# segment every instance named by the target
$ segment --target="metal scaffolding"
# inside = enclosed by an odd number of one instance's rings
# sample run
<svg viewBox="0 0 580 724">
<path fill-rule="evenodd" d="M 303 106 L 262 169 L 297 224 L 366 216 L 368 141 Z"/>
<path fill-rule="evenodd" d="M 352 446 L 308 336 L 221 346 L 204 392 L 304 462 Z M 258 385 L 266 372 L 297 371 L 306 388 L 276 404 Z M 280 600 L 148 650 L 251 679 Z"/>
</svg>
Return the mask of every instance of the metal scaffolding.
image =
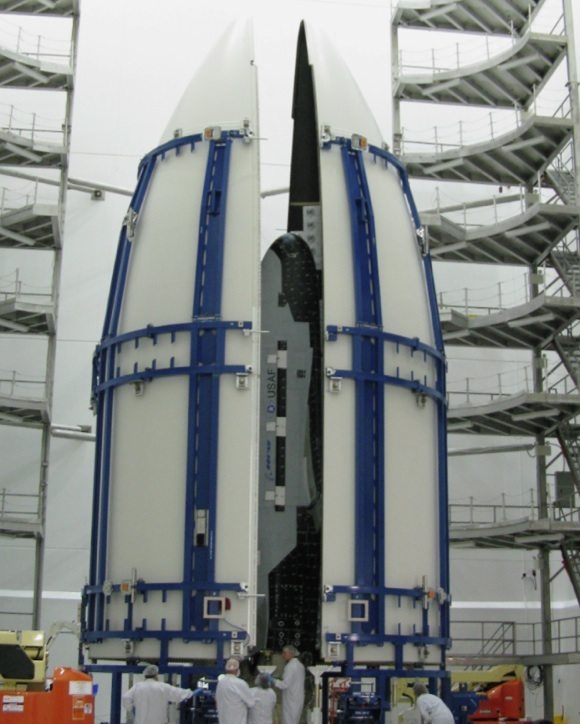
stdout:
<svg viewBox="0 0 580 724">
<path fill-rule="evenodd" d="M 540 574 L 542 650 L 536 651 L 545 665 L 544 710 L 548 719 L 553 715 L 551 580 L 550 551 L 559 550 L 574 590 L 580 602 L 580 524 L 576 512 L 580 490 L 580 339 L 578 323 L 580 318 L 580 112 L 571 0 L 551 4 L 542 0 L 464 0 L 447 4 L 401 0 L 392 17 L 394 124 L 394 147 L 415 182 L 437 185 L 437 205 L 421 213 L 434 260 L 524 269 L 526 285 L 517 299 L 499 284 L 493 303 L 477 299 L 474 290 L 467 289 L 460 295 L 440 294 L 439 304 L 447 347 L 529 351 L 529 368 L 513 380 L 499 374 L 487 390 L 478 390 L 467 379 L 464 385 L 449 385 L 449 432 L 529 438 L 536 455 L 535 499 L 532 513 L 516 522 L 503 518 L 485 522 L 470 520 L 451 526 L 451 543 L 480 547 L 537 550 Z M 453 127 L 439 126 L 421 133 L 410 133 L 402 120 L 419 107 L 430 116 L 453 115 Z M 454 34 L 452 52 L 433 41 L 429 53 L 400 51 L 404 32 L 425 39 L 427 30 L 432 41 Z M 565 501 L 548 481 L 557 466 L 564 467 L 573 484 Z M 450 184 L 466 201 L 441 206 L 438 190 Z M 557 73 L 565 74 L 565 83 L 550 84 Z"/>
<path fill-rule="evenodd" d="M 62 256 L 62 236 L 68 175 L 71 120 L 79 13 L 78 0 L 0 0 L 0 32 L 0 94 L 9 93 L 10 105 L 0 105 L 0 251 L 4 262 L 0 290 L 0 339 L 18 361 L 24 354 L 42 372 L 33 377 L 20 373 L 17 362 L 10 372 L 3 372 L 0 381 L 0 434 L 8 435 L 8 427 L 17 432 L 15 455 L 38 461 L 37 489 L 21 490 L 21 480 L 5 480 L 2 485 L 0 520 L 0 536 L 5 537 L 32 539 L 34 552 L 34 572 L 32 609 L 16 620 L 15 625 L 39 629 L 42 592 L 47 487 L 49 474 L 51 422 L 59 291 Z M 11 182 L 23 169 L 43 169 L 44 178 L 56 189 L 51 195 L 44 194 L 44 186 L 33 181 L 25 191 Z M 61 18 L 62 37 L 49 39 L 36 33 L 44 22 L 54 29 L 54 18 Z M 42 115 L 46 103 L 59 114 L 58 121 L 48 120 Z M 28 276 L 37 261 L 43 279 L 31 281 Z M 32 105 L 34 112 L 22 110 Z"/>
</svg>

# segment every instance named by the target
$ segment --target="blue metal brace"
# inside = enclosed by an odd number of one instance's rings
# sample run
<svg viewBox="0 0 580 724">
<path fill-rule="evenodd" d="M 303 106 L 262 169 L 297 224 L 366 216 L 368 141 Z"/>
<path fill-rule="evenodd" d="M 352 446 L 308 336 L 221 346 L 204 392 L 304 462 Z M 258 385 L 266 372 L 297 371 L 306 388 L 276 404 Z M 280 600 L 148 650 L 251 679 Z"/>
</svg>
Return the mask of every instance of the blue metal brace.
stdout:
<svg viewBox="0 0 580 724">
<path fill-rule="evenodd" d="M 203 600 L 205 595 L 215 596 L 220 591 L 239 590 L 239 583 L 215 582 L 215 520 L 216 516 L 219 384 L 222 374 L 246 373 L 245 365 L 225 365 L 226 335 L 235 330 L 248 332 L 252 323 L 221 320 L 221 305 L 228 176 L 232 141 L 246 138 L 244 132 L 228 131 L 209 141 L 206 175 L 201 207 L 192 322 L 144 328 L 119 335 L 118 328 L 131 254 L 134 228 L 157 164 L 169 154 L 178 154 L 184 149 L 194 152 L 197 144 L 203 140 L 201 134 L 172 139 L 145 156 L 140 164 L 138 182 L 120 237 L 101 344 L 95 352 L 93 371 L 93 396 L 97 417 L 97 435 L 90 578 L 83 595 L 85 618 L 83 641 L 95 641 L 105 638 L 128 638 L 128 630 L 135 628 L 135 637 L 155 637 L 161 642 L 161 659 L 167 656 L 169 642 L 172 638 L 214 640 L 222 655 L 224 639 L 230 638 L 230 632 L 218 632 L 218 620 L 203 618 Z M 107 565 L 108 517 L 112 446 L 114 392 L 122 385 L 172 375 L 187 375 L 189 379 L 189 408 L 183 581 L 172 584 L 138 582 L 136 593 L 146 598 L 148 590 L 160 590 L 164 595 L 171 590 L 183 591 L 183 618 L 179 631 L 166 631 L 164 621 L 160 631 L 148 630 L 147 622 L 134 622 L 131 598 L 126 597 L 127 614 L 121 631 L 111 631 L 105 618 L 105 606 L 109 597 L 124 595 L 114 586 L 104 589 Z M 188 366 L 176 367 L 172 359 L 166 367 L 159 367 L 154 359 L 151 367 L 121 374 L 117 366 L 117 355 L 124 344 L 132 343 L 138 346 L 141 339 L 148 338 L 155 344 L 161 335 L 170 335 L 172 343 L 178 334 L 188 334 L 190 338 L 190 358 Z M 207 513 L 208 531 L 202 536 L 195 531 L 195 512 L 201 510 Z"/>
<path fill-rule="evenodd" d="M 217 507 L 219 395 L 219 376 L 214 373 L 215 368 L 224 365 L 225 351 L 225 336 L 222 329 L 208 331 L 201 330 L 191 338 L 191 370 L 189 393 L 189 405 L 185 534 L 184 539 L 184 564 L 183 579 L 185 584 L 195 580 L 208 582 L 208 595 L 217 595 L 215 584 L 215 530 Z M 199 234 L 193 314 L 193 319 L 208 318 L 220 319 L 221 313 L 226 204 L 231 142 L 226 140 L 211 141 L 203 193 Z M 203 595 L 198 594 L 193 598 L 183 593 L 183 627 L 218 629 L 218 621 L 213 619 L 209 622 L 203 618 Z M 205 511 L 207 518 L 207 533 L 197 537 L 195 529 L 195 511 Z M 194 374 L 201 365 L 208 370 L 204 375 Z"/>
<path fill-rule="evenodd" d="M 327 326 L 328 341 L 335 341 L 338 334 L 351 334 L 353 349 L 353 370 L 333 370 L 332 375 L 354 379 L 357 387 L 356 410 L 356 551 L 355 555 L 356 581 L 351 592 L 352 598 L 362 598 L 365 589 L 369 600 L 369 625 L 353 623 L 351 636 L 358 640 L 379 645 L 385 641 L 384 600 L 389 593 L 384 584 L 384 520 L 380 517 L 384 508 L 384 385 L 398 385 L 433 398 L 437 411 L 438 438 L 440 587 L 445 591 L 449 590 L 448 542 L 445 359 L 430 256 L 425 244 L 418 212 L 412 195 L 406 170 L 397 158 L 384 149 L 368 145 L 368 151 L 375 161 L 381 159 L 396 169 L 416 228 L 417 241 L 423 256 L 435 345 L 435 349 L 415 339 L 383 332 L 382 326 L 376 244 L 372 206 L 364 165 L 364 150 L 347 138 L 335 137 L 323 142 L 323 149 L 328 150 L 334 145 L 340 145 L 350 207 L 357 327 Z M 384 375 L 384 342 L 406 346 L 413 352 L 418 351 L 435 362 L 434 384 L 426 381 Z M 449 604 L 442 602 L 439 636 L 429 636 L 427 618 L 423 616 L 422 642 L 439 645 L 441 653 L 440 663 L 445 664 L 445 650 L 449 644 Z M 395 643 L 397 665 L 402 665 L 402 649 L 405 636 L 400 636 Z M 347 659 L 352 659 L 352 644 L 346 635 Z M 326 639 L 335 640 L 335 634 L 329 634 Z M 376 611 L 372 607 L 372 598 L 376 601 Z"/>
<path fill-rule="evenodd" d="M 378 378 L 383 372 L 383 347 L 374 336 L 353 336 L 353 369 L 360 374 L 356 379 L 355 520 L 355 574 L 357 586 L 376 585 L 380 590 L 384 585 L 384 395 L 382 382 Z M 347 142 L 341 145 L 341 150 L 350 209 L 355 295 L 355 312 L 358 325 L 377 330 L 382 328 L 382 314 L 374 217 L 362 154 Z M 369 622 L 353 624 L 353 633 L 367 633 L 384 631 L 384 598 L 380 593 L 378 597 L 369 597 Z M 363 594 L 355 594 L 354 598 L 364 599 Z"/>
</svg>

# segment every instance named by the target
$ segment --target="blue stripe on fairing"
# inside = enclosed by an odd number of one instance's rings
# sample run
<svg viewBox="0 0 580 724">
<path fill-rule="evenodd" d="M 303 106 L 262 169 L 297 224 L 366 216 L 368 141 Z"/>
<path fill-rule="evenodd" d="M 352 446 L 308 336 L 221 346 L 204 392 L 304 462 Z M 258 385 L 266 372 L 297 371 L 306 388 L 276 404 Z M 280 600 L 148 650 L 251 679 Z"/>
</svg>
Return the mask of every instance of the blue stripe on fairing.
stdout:
<svg viewBox="0 0 580 724">
<path fill-rule="evenodd" d="M 419 392 L 434 398 L 437 411 L 438 500 L 440 579 L 439 585 L 445 592 L 449 592 L 449 556 L 447 471 L 446 392 L 445 379 L 446 367 L 442 332 L 437 305 L 431 260 L 424 241 L 420 219 L 411 191 L 406 169 L 396 157 L 387 151 L 370 145 L 367 149 L 375 163 L 379 158 L 396 169 L 416 229 L 417 241 L 424 258 L 424 267 L 435 347 L 428 346 L 418 340 L 390 334 L 378 329 L 375 319 L 367 318 L 361 325 L 360 309 L 368 310 L 370 301 L 364 290 L 360 288 L 360 280 L 365 271 L 361 268 L 355 269 L 355 295 L 358 327 L 350 328 L 333 325 L 327 327 L 328 341 L 335 341 L 339 332 L 352 335 L 353 355 L 353 370 L 333 370 L 331 374 L 357 380 L 357 388 L 364 381 L 384 385 L 388 384 L 406 387 L 415 392 Z M 376 346 L 382 350 L 386 341 L 409 347 L 412 352 L 419 351 L 433 360 L 436 370 L 434 387 L 427 384 L 427 380 L 419 381 L 384 375 L 382 357 L 375 356 L 375 362 L 380 361 L 380 367 L 373 371 L 361 369 L 361 339 L 374 340 Z M 364 257 L 354 239 L 362 237 L 361 231 L 366 220 L 372 219 L 372 204 L 365 187 L 359 196 L 352 180 L 355 175 L 345 162 L 347 154 L 358 153 L 361 157 L 364 151 L 353 151 L 350 139 L 336 137 L 323 143 L 322 148 L 327 151 L 334 144 L 340 145 L 345 169 L 351 216 L 351 227 L 353 238 L 353 264 L 359 265 Z M 433 643 L 445 642 L 441 647 L 441 662 L 445 662 L 445 649 L 449 644 L 449 600 L 440 605 L 440 638 L 428 638 Z M 369 276 L 370 294 L 375 294 L 375 286 L 378 282 L 371 266 Z M 382 625 L 377 632 L 376 643 L 385 642 Z M 361 411 L 357 402 L 356 423 L 359 436 Z M 404 643 L 397 645 L 396 658 L 402 660 L 402 650 Z M 355 585 L 351 592 L 353 598 L 360 597 L 360 589 Z M 349 643 L 347 654 L 348 661 L 353 661 Z M 364 174 L 364 164 L 362 160 L 356 167 L 363 169 L 360 175 Z M 384 426 L 384 410 L 379 410 L 377 414 L 383 416 L 381 422 Z M 374 228 L 372 235 L 367 234 L 367 243 L 374 238 Z M 427 631 L 426 617 L 423 615 L 423 629 Z M 379 597 L 379 607 L 383 608 L 383 597 Z M 364 639 L 366 643 L 374 642 L 372 637 Z"/>
<path fill-rule="evenodd" d="M 100 416 L 97 428 L 95 455 L 95 468 L 93 498 L 93 514 L 91 538 L 90 582 L 101 582 L 105 581 L 108 529 L 108 514 L 110 489 L 110 463 L 112 440 L 112 422 L 113 402 L 112 393 L 106 391 L 101 399 L 96 399 L 96 412 Z M 127 233 L 127 226 L 123 225 L 119 240 L 106 312 L 102 336 L 103 340 L 115 335 L 117 330 L 127 278 L 132 245 Z M 129 206 L 128 214 L 139 214 L 153 175 L 157 159 L 164 156 L 170 149 L 167 143 L 144 156 L 140 164 L 137 185 Z M 97 350 L 95 364 L 97 377 L 113 375 L 115 367 L 114 347 L 109 355 Z M 188 145 L 193 149 L 196 143 L 202 140 L 201 134 L 176 140 L 170 146 L 178 152 L 180 145 Z M 104 615 L 104 597 L 100 596 L 95 608 L 93 600 L 89 605 L 89 613 L 96 615 L 101 623 Z M 96 397 L 95 387 L 92 395 Z"/>
<path fill-rule="evenodd" d="M 187 583 L 195 580 L 206 581 L 210 587 L 206 594 L 217 595 L 220 586 L 215 584 L 215 534 L 217 509 L 220 378 L 213 369 L 224 365 L 225 353 L 224 329 L 202 330 L 191 336 L 191 362 L 192 374 L 190 378 L 186 491 L 183 581 Z M 226 209 L 231 148 L 231 141 L 211 141 L 210 146 L 201 205 L 193 312 L 193 319 L 206 318 L 219 318 L 221 314 Z M 209 629 L 215 632 L 219 627 L 218 619 L 208 621 L 203 617 L 203 596 L 201 592 L 193 597 L 184 592 L 182 628 L 193 627 L 197 630 Z M 195 510 L 207 510 L 206 533 L 203 544 L 196 545 Z M 195 374 L 198 367 L 208 367 L 206 374 Z"/>
<path fill-rule="evenodd" d="M 436 388 L 438 401 L 437 412 L 438 470 L 439 528 L 440 587 L 445 591 L 450 590 L 449 565 L 448 477 L 447 457 L 446 370 L 443 336 L 436 295 L 431 256 L 426 251 L 424 241 L 420 235 L 422 228 L 418 211 L 411 190 L 407 171 L 403 164 L 392 154 L 385 150 L 370 145 L 370 153 L 396 168 L 416 229 L 420 246 L 424 256 L 424 267 L 432 324 L 436 347 L 441 357 L 436 361 L 437 373 Z M 441 613 L 441 627 L 443 636 L 448 638 L 450 630 L 450 613 L 448 605 L 443 605 Z"/>
<path fill-rule="evenodd" d="M 240 584 L 216 583 L 214 572 L 215 514 L 217 486 L 217 445 L 219 390 L 219 378 L 222 374 L 246 371 L 245 365 L 225 365 L 226 332 L 237 330 L 248 332 L 251 322 L 230 322 L 221 319 L 221 293 L 223 273 L 223 249 L 228 173 L 232 139 L 246 139 L 240 131 L 223 132 L 220 139 L 210 141 L 200 221 L 193 322 L 146 328 L 118 335 L 117 331 L 125 292 L 132 248 L 126 223 L 121 231 L 106 314 L 102 342 L 94 353 L 93 396 L 97 414 L 97 437 L 91 544 L 90 583 L 82 594 L 88 625 L 84 632 L 85 640 L 95 640 L 91 632 L 98 631 L 100 638 L 119 638 L 119 634 L 127 635 L 126 625 L 122 632 L 109 630 L 105 622 L 105 593 L 103 586 L 106 576 L 109 496 L 114 392 L 118 387 L 139 380 L 151 380 L 162 376 L 186 374 L 190 380 L 186 525 L 189 535 L 185 535 L 184 580 L 173 589 L 170 583 L 164 590 L 182 590 L 184 594 L 184 615 L 180 632 L 163 631 L 162 657 L 167 655 L 167 638 L 184 638 L 194 624 L 200 629 L 208 624 L 202 616 L 203 594 L 217 595 L 217 589 L 231 590 Z M 173 337 L 184 333 L 190 335 L 190 366 L 157 368 L 121 375 L 116 368 L 116 357 L 123 344 L 132 341 L 137 345 L 140 338 L 153 338 L 155 344 L 159 335 L 169 334 Z M 202 139 L 201 133 L 171 140 L 146 155 L 140 164 L 138 182 L 128 213 L 138 217 L 158 161 L 174 151 L 177 155 L 186 146 L 192 151 Z M 197 549 L 193 563 L 194 509 L 209 509 L 210 523 L 205 550 Z M 231 634 L 216 631 L 204 632 L 204 638 L 215 640 L 221 651 L 221 640 Z M 191 594 L 195 590 L 202 594 L 197 597 L 195 621 L 191 619 Z M 212 620 L 209 629 L 216 629 L 218 623 Z M 129 606 L 126 623 L 132 619 Z"/>
<path fill-rule="evenodd" d="M 353 336 L 353 370 L 356 376 L 355 505 L 355 577 L 357 586 L 379 585 L 382 591 L 384 584 L 384 527 L 384 397 L 382 383 L 375 377 L 383 372 L 383 349 L 374 338 L 367 336 Z M 358 324 L 380 329 L 382 325 L 382 311 L 373 209 L 362 155 L 348 142 L 340 145 L 350 210 L 356 319 Z M 354 592 L 353 598 L 368 601 L 368 622 L 351 622 L 352 634 L 368 634 L 384 627 L 384 598 L 381 592 L 377 600 Z"/>
</svg>

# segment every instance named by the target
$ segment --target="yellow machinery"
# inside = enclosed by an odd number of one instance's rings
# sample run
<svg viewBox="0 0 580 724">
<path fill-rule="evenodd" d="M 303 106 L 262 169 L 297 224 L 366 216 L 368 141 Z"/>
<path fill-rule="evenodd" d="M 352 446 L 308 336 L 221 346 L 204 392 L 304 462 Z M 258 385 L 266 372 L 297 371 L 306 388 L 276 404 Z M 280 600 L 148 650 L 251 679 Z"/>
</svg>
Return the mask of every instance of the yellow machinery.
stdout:
<svg viewBox="0 0 580 724">
<path fill-rule="evenodd" d="M 66 667 L 56 667 L 51 682 L 46 680 L 47 660 L 47 651 L 44 633 L 39 631 L 0 631 L 0 724 L 39 724 L 67 724 L 71 723 L 94 724 L 94 700 L 92 678 L 86 674 Z"/>
<path fill-rule="evenodd" d="M 2 685 L 2 690 L 44 691 L 45 685 L 47 662 L 47 655 L 44 631 L 0 631 L 0 681 Z"/>
</svg>

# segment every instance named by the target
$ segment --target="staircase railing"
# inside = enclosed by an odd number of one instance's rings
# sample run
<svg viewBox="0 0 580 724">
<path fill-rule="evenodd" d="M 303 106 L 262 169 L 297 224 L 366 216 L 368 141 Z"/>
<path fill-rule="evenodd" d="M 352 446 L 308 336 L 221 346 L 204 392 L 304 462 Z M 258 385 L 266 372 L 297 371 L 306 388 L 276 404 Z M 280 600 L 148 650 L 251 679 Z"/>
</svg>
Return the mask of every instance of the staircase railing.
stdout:
<svg viewBox="0 0 580 724">
<path fill-rule="evenodd" d="M 494 620 L 480 621 L 451 619 L 452 648 L 449 656 L 490 657 L 517 657 L 543 655 L 541 622 L 498 621 Z M 580 653 L 580 616 L 555 619 L 551 622 L 552 655 Z M 486 603 L 482 603 L 482 609 Z"/>
</svg>

